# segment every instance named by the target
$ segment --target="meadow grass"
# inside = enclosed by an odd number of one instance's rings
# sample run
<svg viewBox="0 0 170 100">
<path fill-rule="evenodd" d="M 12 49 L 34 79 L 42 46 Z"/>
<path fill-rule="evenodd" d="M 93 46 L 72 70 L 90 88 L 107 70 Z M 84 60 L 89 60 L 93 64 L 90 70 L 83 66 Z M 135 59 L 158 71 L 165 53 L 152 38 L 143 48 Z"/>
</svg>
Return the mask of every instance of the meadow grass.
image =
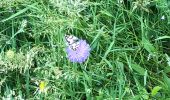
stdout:
<svg viewBox="0 0 170 100">
<path fill-rule="evenodd" d="M 114 100 L 144 100 L 159 99 L 166 100 L 170 99 L 170 15 L 170 2 L 167 0 L 1 0 L 0 3 L 0 81 L 0 98 L 7 100 L 21 100 L 25 99 L 36 100 Z M 89 58 L 83 63 L 72 63 L 67 59 L 66 48 L 64 37 L 65 34 L 71 34 L 77 37 L 85 40 L 90 44 L 91 50 Z"/>
</svg>

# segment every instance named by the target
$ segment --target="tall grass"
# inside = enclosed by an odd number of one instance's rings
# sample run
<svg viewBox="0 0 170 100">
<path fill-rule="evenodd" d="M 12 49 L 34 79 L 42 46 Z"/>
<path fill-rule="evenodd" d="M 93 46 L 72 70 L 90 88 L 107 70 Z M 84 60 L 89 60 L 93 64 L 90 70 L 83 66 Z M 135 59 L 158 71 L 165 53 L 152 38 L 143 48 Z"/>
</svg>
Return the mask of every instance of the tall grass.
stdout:
<svg viewBox="0 0 170 100">
<path fill-rule="evenodd" d="M 170 98 L 170 30 L 170 5 L 169 1 L 163 0 L 11 0 L 1 0 L 0 3 L 0 81 L 0 98 L 4 99 L 21 99 L 62 100 L 114 100 L 114 99 L 121 100 L 132 99 L 136 100 L 141 99 L 166 99 Z M 73 63 L 68 60 L 65 50 L 66 46 L 64 38 L 64 34 L 71 34 L 86 40 L 90 44 L 91 50 L 90 56 L 87 61 L 81 64 L 77 63 Z"/>
</svg>

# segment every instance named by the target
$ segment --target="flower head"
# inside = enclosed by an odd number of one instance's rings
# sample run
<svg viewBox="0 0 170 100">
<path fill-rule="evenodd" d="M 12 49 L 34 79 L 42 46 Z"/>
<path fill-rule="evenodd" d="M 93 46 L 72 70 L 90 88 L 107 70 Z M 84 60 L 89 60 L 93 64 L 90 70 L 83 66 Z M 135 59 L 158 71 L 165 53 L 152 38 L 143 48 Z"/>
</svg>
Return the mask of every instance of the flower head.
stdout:
<svg viewBox="0 0 170 100">
<path fill-rule="evenodd" d="M 46 87 L 47 83 L 48 82 L 42 81 L 41 81 L 39 85 L 39 92 L 42 93 L 47 91 Z"/>
<path fill-rule="evenodd" d="M 161 20 L 164 20 L 165 18 L 164 14 L 161 18 Z"/>
<path fill-rule="evenodd" d="M 14 58 L 15 54 L 14 51 L 10 50 L 9 49 L 6 53 L 7 58 L 11 59 Z"/>
<path fill-rule="evenodd" d="M 69 45 L 66 49 L 67 55 L 68 55 L 68 59 L 72 62 L 76 62 L 81 63 L 85 61 L 88 57 L 90 53 L 90 48 L 89 44 L 87 44 L 85 40 L 79 40 L 79 43 L 76 49 L 74 51 Z"/>
</svg>

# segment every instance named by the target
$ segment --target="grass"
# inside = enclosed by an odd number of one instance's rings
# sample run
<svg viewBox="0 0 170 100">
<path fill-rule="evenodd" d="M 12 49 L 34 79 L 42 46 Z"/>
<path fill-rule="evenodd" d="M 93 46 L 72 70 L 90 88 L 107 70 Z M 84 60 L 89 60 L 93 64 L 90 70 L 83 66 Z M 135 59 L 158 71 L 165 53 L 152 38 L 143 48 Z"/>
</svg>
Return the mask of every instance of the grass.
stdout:
<svg viewBox="0 0 170 100">
<path fill-rule="evenodd" d="M 0 98 L 13 100 L 14 99 L 20 100 L 24 99 L 37 100 L 35 99 L 46 100 L 116 100 L 136 100 L 161 99 L 166 100 L 170 99 L 170 30 L 169 26 L 170 22 L 170 4 L 168 0 L 1 0 L 0 3 L 0 81 Z M 64 34 L 71 34 L 83 39 L 89 43 L 91 48 L 90 57 L 82 64 L 70 62 L 67 58 L 67 55 L 65 50 L 66 46 L 64 39 Z"/>
</svg>

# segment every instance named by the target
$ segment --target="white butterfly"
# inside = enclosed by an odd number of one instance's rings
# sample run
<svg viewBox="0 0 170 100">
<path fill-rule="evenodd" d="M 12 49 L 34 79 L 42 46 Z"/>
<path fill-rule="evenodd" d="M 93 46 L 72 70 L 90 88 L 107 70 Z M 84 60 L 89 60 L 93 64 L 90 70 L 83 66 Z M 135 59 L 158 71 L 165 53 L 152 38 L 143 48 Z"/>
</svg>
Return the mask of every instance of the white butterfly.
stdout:
<svg viewBox="0 0 170 100">
<path fill-rule="evenodd" d="M 76 50 L 78 48 L 79 44 L 79 39 L 76 37 L 72 35 L 65 35 L 65 39 L 67 43 L 67 44 L 71 49 Z"/>
</svg>

